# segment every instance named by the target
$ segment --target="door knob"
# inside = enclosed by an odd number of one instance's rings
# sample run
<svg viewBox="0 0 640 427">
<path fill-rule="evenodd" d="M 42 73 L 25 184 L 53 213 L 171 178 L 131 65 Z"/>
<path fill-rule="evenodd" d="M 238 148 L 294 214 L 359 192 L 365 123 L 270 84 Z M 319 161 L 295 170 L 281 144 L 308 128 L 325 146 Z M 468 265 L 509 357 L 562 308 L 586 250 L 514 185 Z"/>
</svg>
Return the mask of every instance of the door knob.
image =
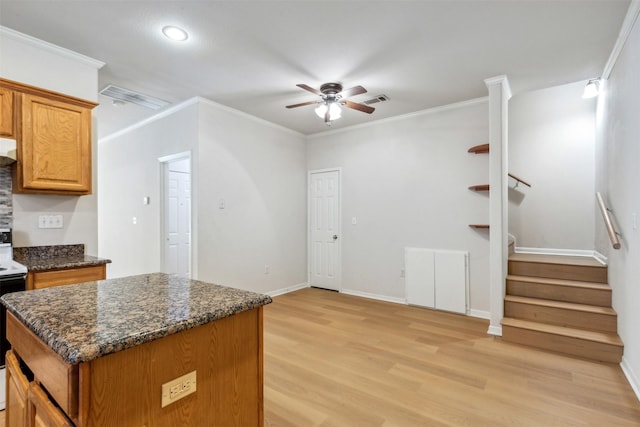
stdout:
<svg viewBox="0 0 640 427">
<path fill-rule="evenodd" d="M 338 236 L 334 234 L 333 236 L 333 240 L 337 240 L 338 238 Z"/>
</svg>

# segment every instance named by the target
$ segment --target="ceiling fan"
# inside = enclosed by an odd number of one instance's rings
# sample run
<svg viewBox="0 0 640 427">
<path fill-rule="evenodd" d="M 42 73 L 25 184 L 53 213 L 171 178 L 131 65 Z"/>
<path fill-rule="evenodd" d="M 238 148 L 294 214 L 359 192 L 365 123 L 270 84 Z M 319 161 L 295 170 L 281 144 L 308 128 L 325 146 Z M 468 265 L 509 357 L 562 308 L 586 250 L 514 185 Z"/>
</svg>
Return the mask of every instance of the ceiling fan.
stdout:
<svg viewBox="0 0 640 427">
<path fill-rule="evenodd" d="M 346 98 L 368 92 L 361 86 L 356 86 L 345 91 L 340 83 L 324 83 L 318 90 L 305 84 L 297 84 L 298 87 L 321 97 L 321 99 L 286 106 L 286 108 L 295 108 L 315 104 L 319 104 L 315 110 L 317 115 L 325 120 L 326 125 L 330 125 L 331 121 L 341 117 L 341 111 L 340 106 L 343 106 L 370 114 L 376 109 L 364 104 L 347 100 Z"/>
</svg>

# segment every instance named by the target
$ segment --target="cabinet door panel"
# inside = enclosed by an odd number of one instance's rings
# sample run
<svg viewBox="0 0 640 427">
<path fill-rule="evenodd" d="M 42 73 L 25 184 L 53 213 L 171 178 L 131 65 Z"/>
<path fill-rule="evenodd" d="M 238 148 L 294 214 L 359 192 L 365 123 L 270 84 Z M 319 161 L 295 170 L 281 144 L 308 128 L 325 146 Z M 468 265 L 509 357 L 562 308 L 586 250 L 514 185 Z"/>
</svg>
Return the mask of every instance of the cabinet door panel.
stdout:
<svg viewBox="0 0 640 427">
<path fill-rule="evenodd" d="M 20 176 L 18 177 L 23 191 L 91 193 L 91 110 L 86 108 L 34 95 L 22 94 L 22 118 L 21 123 L 22 129 L 18 152 Z"/>
<path fill-rule="evenodd" d="M 8 89 L 0 87 L 0 136 L 12 138 L 15 137 L 14 128 L 14 92 Z"/>
<path fill-rule="evenodd" d="M 52 403 L 47 395 L 38 384 L 32 383 L 29 388 L 29 419 L 31 427 L 73 427 L 72 422 L 65 416 L 63 412 Z"/>
<path fill-rule="evenodd" d="M 20 368 L 19 363 L 13 351 L 9 350 L 6 355 L 6 384 L 7 390 L 5 419 L 7 427 L 27 427 L 27 396 L 29 383 L 26 377 L 22 372 Z"/>
</svg>

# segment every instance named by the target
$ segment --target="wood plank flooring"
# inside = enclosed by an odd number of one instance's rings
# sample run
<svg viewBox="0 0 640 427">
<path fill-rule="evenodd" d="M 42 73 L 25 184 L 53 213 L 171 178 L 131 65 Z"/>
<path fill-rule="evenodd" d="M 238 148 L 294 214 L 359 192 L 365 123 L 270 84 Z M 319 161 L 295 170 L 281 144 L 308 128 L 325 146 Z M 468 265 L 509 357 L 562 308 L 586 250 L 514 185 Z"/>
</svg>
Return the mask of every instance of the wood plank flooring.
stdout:
<svg viewBox="0 0 640 427">
<path fill-rule="evenodd" d="M 618 365 L 593 362 L 507 343 L 486 334 L 488 323 L 482 320 L 419 308 L 370 300 L 317 289 L 307 289 L 274 298 L 274 303 L 265 307 L 265 427 L 325 427 L 500 426 L 640 426 L 640 404 Z"/>
<path fill-rule="evenodd" d="M 365 299 L 312 288 L 277 297 L 264 310 L 265 427 L 305 427 L 520 426 L 640 426 L 640 404 L 618 365 L 593 362 L 507 343 L 485 334 L 489 323 L 483 320 L 419 308 Z M 0 427 L 4 427 L 4 413 L 0 413 Z"/>
</svg>

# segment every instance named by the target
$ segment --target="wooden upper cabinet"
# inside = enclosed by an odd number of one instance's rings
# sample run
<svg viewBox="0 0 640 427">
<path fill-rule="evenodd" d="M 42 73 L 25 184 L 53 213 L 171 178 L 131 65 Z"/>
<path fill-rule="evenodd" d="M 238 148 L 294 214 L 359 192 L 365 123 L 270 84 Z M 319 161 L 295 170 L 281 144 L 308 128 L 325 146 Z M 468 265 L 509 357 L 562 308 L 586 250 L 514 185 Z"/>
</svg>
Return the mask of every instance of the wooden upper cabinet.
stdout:
<svg viewBox="0 0 640 427">
<path fill-rule="evenodd" d="M 21 106 L 20 129 L 17 150 L 18 163 L 17 170 L 16 191 L 22 193 L 88 194 L 92 192 L 91 145 L 91 109 L 42 96 L 21 93 Z"/>
<path fill-rule="evenodd" d="M 4 137 L 11 138 L 15 137 L 15 127 L 14 104 L 14 92 L 11 90 L 6 88 L 0 87 L 0 137 Z"/>
<path fill-rule="evenodd" d="M 4 133 L 5 122 L 12 125 L 12 136 L 17 142 L 17 159 L 14 170 L 13 189 L 14 193 L 35 193 L 77 195 L 92 194 L 92 110 L 97 104 L 93 102 L 9 80 L 0 78 L 0 96 L 1 106 L 0 137 Z"/>
</svg>

